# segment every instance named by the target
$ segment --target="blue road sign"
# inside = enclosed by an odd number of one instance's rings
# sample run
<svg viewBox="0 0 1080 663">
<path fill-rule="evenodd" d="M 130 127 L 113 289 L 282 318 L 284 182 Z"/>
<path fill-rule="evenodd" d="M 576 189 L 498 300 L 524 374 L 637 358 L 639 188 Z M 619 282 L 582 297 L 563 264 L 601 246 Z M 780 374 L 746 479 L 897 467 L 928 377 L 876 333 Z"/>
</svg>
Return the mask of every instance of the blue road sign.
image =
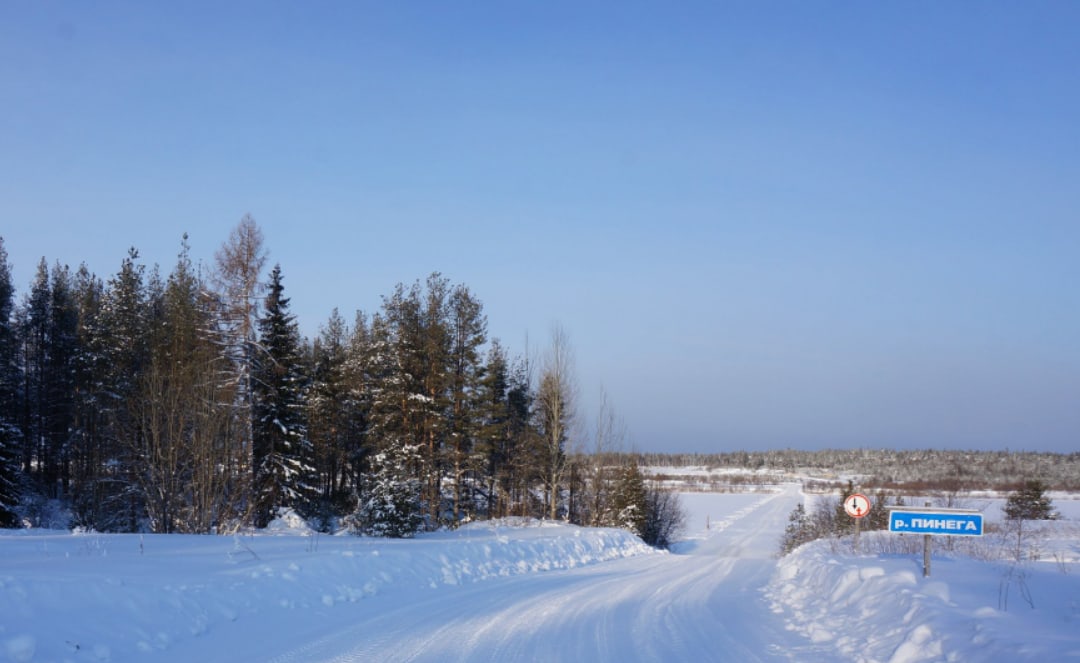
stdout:
<svg viewBox="0 0 1080 663">
<path fill-rule="evenodd" d="M 975 512 L 969 512 L 891 509 L 889 516 L 889 531 L 901 533 L 965 536 L 983 536 L 983 518 L 981 513 Z"/>
</svg>

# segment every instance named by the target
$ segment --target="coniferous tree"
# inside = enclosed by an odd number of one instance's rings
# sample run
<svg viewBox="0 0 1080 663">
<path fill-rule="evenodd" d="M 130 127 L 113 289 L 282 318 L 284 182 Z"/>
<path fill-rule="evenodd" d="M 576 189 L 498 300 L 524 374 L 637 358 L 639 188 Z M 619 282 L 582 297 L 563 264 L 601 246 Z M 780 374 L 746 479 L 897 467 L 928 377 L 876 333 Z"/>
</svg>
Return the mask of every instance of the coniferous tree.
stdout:
<svg viewBox="0 0 1080 663">
<path fill-rule="evenodd" d="M 347 380 L 349 329 L 335 308 L 312 347 L 312 371 L 308 402 L 308 431 L 312 446 L 319 505 L 318 510 L 325 526 L 334 511 L 344 509 L 349 492 L 348 452 L 349 416 L 353 409 L 352 394 Z"/>
<path fill-rule="evenodd" d="M 371 423 L 372 445 L 376 452 L 385 451 L 389 445 L 415 445 L 420 451 L 420 461 L 414 468 L 421 483 L 421 498 L 426 507 L 428 523 L 433 527 L 440 523 L 442 511 L 442 482 L 446 465 L 445 451 L 449 424 L 447 413 L 450 378 L 448 368 L 449 338 L 446 314 L 447 281 L 438 274 L 431 274 L 423 288 L 418 281 L 407 289 L 401 284 L 397 285 L 393 294 L 383 300 L 382 312 L 371 320 L 372 356 L 369 366 L 371 381 Z"/>
<path fill-rule="evenodd" d="M 343 446 L 342 455 L 345 464 L 342 471 L 338 490 L 343 497 L 347 495 L 358 496 L 363 490 L 363 474 L 367 471 L 374 446 L 372 438 L 373 368 L 379 365 L 372 329 L 364 313 L 358 311 L 348 340 L 344 370 L 346 390 L 343 402 L 345 409 L 342 420 L 346 432 L 339 439 Z"/>
<path fill-rule="evenodd" d="M 20 335 L 22 340 L 23 410 L 20 426 L 23 432 L 23 446 L 21 454 L 22 473 L 28 477 L 39 478 L 33 474 L 35 468 L 41 468 L 47 437 L 48 405 L 47 401 L 48 347 L 50 314 L 49 310 L 50 294 L 48 263 L 43 257 L 39 263 L 29 296 L 19 314 Z"/>
<path fill-rule="evenodd" d="M 101 390 L 100 414 L 105 426 L 102 454 L 104 461 L 95 490 L 99 510 L 108 517 L 108 524 L 98 524 L 104 529 L 135 531 L 143 512 L 142 492 L 138 487 L 136 467 L 142 448 L 142 438 L 135 414 L 140 381 L 150 360 L 149 337 L 153 327 L 144 265 L 138 264 L 139 252 L 132 246 L 122 262 L 119 271 L 106 283 L 100 319 L 102 331 L 101 350 L 104 357 L 104 375 Z"/>
<path fill-rule="evenodd" d="M 100 531 L 111 531 L 117 528 L 108 509 L 104 508 L 105 484 L 101 480 L 108 463 L 107 426 L 104 414 L 108 399 L 106 342 L 102 321 L 103 316 L 104 284 L 82 264 L 75 277 L 74 289 L 78 318 L 76 334 L 78 350 L 73 367 L 74 400 L 73 409 L 73 430 L 71 444 L 71 486 L 70 497 L 73 514 L 73 525 Z"/>
<path fill-rule="evenodd" d="M 648 510 L 647 494 L 644 478 L 640 470 L 636 464 L 632 463 L 621 469 L 612 489 L 611 504 L 607 525 L 623 528 L 633 532 L 641 537 L 645 536 L 648 517 Z"/>
<path fill-rule="evenodd" d="M 785 556 L 800 546 L 814 539 L 812 522 L 805 509 L 804 504 L 800 501 L 791 513 L 780 544 L 780 554 Z"/>
<path fill-rule="evenodd" d="M 255 476 L 254 497 L 255 503 L 254 522 L 257 527 L 265 527 L 274 516 L 278 508 L 292 508 L 303 513 L 310 508 L 314 490 L 311 483 L 314 473 L 311 444 L 304 415 L 306 386 L 301 364 L 299 332 L 294 317 L 288 310 L 289 299 L 283 296 L 284 289 L 280 266 L 275 266 L 271 273 L 263 317 L 258 320 L 259 338 L 253 381 L 254 433 L 253 441 Z"/>
<path fill-rule="evenodd" d="M 479 472 L 483 478 L 483 496 L 486 514 L 490 517 L 507 514 L 505 510 L 509 502 L 509 478 L 510 446 L 513 436 L 508 395 L 510 384 L 509 365 L 505 351 L 496 339 L 489 349 L 478 388 L 476 408 L 476 438 L 474 450 Z"/>
<path fill-rule="evenodd" d="M 456 523 L 465 515 L 476 516 L 476 486 L 482 482 L 483 459 L 473 451 L 480 432 L 481 388 L 484 367 L 480 357 L 481 348 L 486 342 L 487 321 L 481 304 L 465 286 L 456 286 L 451 293 L 448 306 L 450 343 L 449 352 L 449 425 L 448 466 L 453 482 L 452 521 Z"/>
<path fill-rule="evenodd" d="M 642 538 L 645 543 L 657 547 L 666 549 L 674 542 L 685 525 L 686 514 L 678 494 L 653 483 L 646 490 L 646 518 L 645 531 Z"/>
<path fill-rule="evenodd" d="M 1040 480 L 1027 480 L 1023 488 L 1011 493 L 1003 509 L 1006 516 L 1009 520 L 1050 520 L 1055 518 L 1051 499 L 1046 494 L 1046 487 Z"/>
<path fill-rule="evenodd" d="M 418 390 L 412 393 L 414 433 L 419 435 L 422 462 L 419 466 L 422 490 L 421 496 L 426 508 L 429 527 L 436 528 L 443 519 L 443 479 L 448 474 L 450 422 L 448 414 L 450 396 L 451 372 L 449 367 L 450 341 L 450 327 L 447 310 L 449 280 L 434 272 L 428 278 L 422 290 L 417 282 L 413 290 L 419 324 L 405 328 L 401 337 L 406 341 L 405 370 L 414 376 Z"/>
<path fill-rule="evenodd" d="M 43 465 L 42 484 L 47 495 L 52 498 L 62 497 L 67 498 L 70 490 L 70 456 L 74 422 L 75 388 L 75 368 L 79 350 L 77 343 L 78 311 L 74 300 L 71 275 L 68 267 L 57 264 L 53 271 L 51 289 L 49 335 L 47 353 L 46 397 L 47 401 L 47 431 L 46 456 Z"/>
<path fill-rule="evenodd" d="M 533 414 L 536 397 L 533 387 L 528 360 L 521 360 L 510 370 L 510 380 L 506 397 L 508 417 L 506 424 L 506 429 L 503 476 L 507 500 L 503 515 L 543 516 L 542 505 L 533 495 L 533 484 L 541 478 L 545 445 L 542 437 L 533 422 Z"/>
<path fill-rule="evenodd" d="M 833 508 L 834 513 L 833 520 L 836 536 L 842 536 L 851 533 L 854 529 L 854 519 L 848 515 L 843 504 L 849 496 L 855 493 L 856 489 L 853 480 L 848 480 L 846 484 L 841 490 L 840 498 Z"/>
<path fill-rule="evenodd" d="M 875 492 L 869 512 L 863 519 L 861 528 L 867 530 L 883 530 L 888 529 L 889 523 L 889 516 L 887 496 L 883 490 L 880 489 Z"/>
<path fill-rule="evenodd" d="M 25 475 L 31 478 L 36 492 L 43 499 L 54 499 L 63 495 L 67 485 L 67 458 L 72 429 L 73 403 L 73 365 L 76 354 L 76 326 L 77 314 L 72 300 L 69 270 L 57 264 L 50 277 L 46 261 L 41 259 L 29 297 L 20 316 L 21 335 L 23 340 L 24 410 L 21 425 L 23 432 L 22 468 Z"/>
<path fill-rule="evenodd" d="M 21 432 L 18 425 L 20 376 L 18 366 L 18 339 L 14 324 L 14 290 L 8 258 L 2 237 L 0 237 L 0 527 L 14 527 L 19 523 L 14 509 L 19 501 L 19 451 Z"/>
<path fill-rule="evenodd" d="M 422 462 L 419 446 L 411 444 L 389 444 L 385 450 L 375 454 L 372 459 L 372 472 L 368 478 L 369 485 L 353 519 L 360 532 L 371 535 L 398 538 L 410 538 L 421 528 L 423 522 L 422 505 L 420 497 L 421 486 L 413 466 Z"/>
</svg>

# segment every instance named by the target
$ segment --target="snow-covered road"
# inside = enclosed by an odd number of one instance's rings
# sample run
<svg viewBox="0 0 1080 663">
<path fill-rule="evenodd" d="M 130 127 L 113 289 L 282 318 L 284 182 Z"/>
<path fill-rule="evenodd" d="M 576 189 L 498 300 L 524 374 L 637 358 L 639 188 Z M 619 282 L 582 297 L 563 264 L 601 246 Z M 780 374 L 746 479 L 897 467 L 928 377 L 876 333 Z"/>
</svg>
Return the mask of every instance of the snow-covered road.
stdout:
<svg viewBox="0 0 1080 663">
<path fill-rule="evenodd" d="M 934 578 L 921 577 L 921 556 L 883 552 L 852 555 L 834 540 L 808 543 L 778 563 L 773 556 L 790 513 L 801 496 L 797 485 L 776 494 L 684 494 L 689 535 L 672 554 L 660 554 L 624 530 L 583 528 L 547 521 L 489 521 L 401 540 L 350 536 L 319 537 L 299 519 L 286 518 L 255 534 L 231 536 L 143 535 L 31 530 L 0 531 L 0 662 L 113 663 L 132 661 L 189 663 L 367 661 L 770 661 L 786 663 L 833 661 L 928 663 L 944 660 L 998 662 L 1079 660 L 1080 530 L 1074 517 L 1042 526 L 1039 557 L 1019 565 L 962 556 L 936 558 Z M 866 550 L 877 537 L 884 551 L 896 544 L 888 533 L 867 533 Z M 989 536 L 980 550 L 992 553 L 1004 540 Z"/>
<path fill-rule="evenodd" d="M 682 543 L 674 554 L 642 556 L 569 570 L 490 580 L 420 597 L 414 593 L 397 601 L 385 600 L 347 626 L 337 625 L 303 645 L 275 656 L 267 650 L 265 659 L 280 663 L 379 661 L 610 661 L 695 660 L 783 661 L 806 660 L 806 640 L 785 630 L 776 615 L 772 614 L 761 593 L 776 566 L 775 553 L 778 539 L 799 496 L 796 489 L 779 494 L 755 497 L 736 515 L 726 514 L 698 537 Z M 705 520 L 698 505 L 691 505 L 691 518 Z"/>
</svg>

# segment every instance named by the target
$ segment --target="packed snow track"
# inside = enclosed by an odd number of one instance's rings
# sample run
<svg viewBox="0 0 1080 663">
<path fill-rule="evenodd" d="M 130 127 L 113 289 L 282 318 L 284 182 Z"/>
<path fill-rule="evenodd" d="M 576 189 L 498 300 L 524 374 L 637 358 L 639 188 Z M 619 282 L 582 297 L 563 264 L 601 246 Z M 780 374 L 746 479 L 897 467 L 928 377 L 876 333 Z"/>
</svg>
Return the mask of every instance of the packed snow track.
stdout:
<svg viewBox="0 0 1080 663">
<path fill-rule="evenodd" d="M 664 660 L 705 661 L 774 661 L 807 660 L 806 641 L 783 629 L 761 594 L 775 568 L 775 545 L 799 496 L 795 489 L 779 494 L 753 497 L 743 510 L 718 520 L 699 538 L 681 543 L 672 554 L 643 556 L 573 569 L 485 581 L 396 602 L 383 600 L 378 609 L 356 615 L 356 623 L 327 632 L 292 650 L 266 659 L 277 663 L 388 661 L 587 661 L 591 663 Z"/>
</svg>

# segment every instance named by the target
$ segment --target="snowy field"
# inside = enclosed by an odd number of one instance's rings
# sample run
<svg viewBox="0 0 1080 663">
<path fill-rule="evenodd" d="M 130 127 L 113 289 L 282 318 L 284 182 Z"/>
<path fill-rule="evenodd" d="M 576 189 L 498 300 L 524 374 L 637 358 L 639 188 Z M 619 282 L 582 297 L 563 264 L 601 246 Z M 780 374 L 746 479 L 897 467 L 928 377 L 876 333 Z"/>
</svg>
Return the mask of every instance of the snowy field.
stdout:
<svg viewBox="0 0 1080 663">
<path fill-rule="evenodd" d="M 778 562 L 774 555 L 789 513 L 802 497 L 796 485 L 774 494 L 685 494 L 688 531 L 671 553 L 655 552 L 625 532 L 532 522 L 479 523 L 453 532 L 428 534 L 409 541 L 316 535 L 297 522 L 276 522 L 273 531 L 242 537 L 109 535 L 27 531 L 0 533 L 0 661 L 272 661 L 279 663 L 370 661 L 883 661 L 1080 661 L 1080 553 L 1074 505 L 1055 499 L 1066 519 L 1045 535 L 1054 555 L 1016 567 L 955 557 L 935 556 L 933 577 L 921 577 L 921 557 L 909 554 L 853 554 L 844 546 L 817 541 Z"/>
</svg>

